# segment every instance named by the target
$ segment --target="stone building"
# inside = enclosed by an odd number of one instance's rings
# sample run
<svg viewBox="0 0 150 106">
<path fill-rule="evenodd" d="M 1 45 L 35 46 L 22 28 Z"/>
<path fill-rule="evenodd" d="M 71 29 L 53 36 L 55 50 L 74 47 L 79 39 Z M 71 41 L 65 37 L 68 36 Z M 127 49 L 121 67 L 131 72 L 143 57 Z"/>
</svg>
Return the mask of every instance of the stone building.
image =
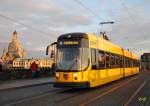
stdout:
<svg viewBox="0 0 150 106">
<path fill-rule="evenodd" d="M 145 70 L 150 71 L 150 51 L 149 53 L 145 53 L 142 55 L 141 56 L 141 66 L 143 70 Z"/>
<path fill-rule="evenodd" d="M 25 69 L 29 69 L 31 65 L 31 64 L 35 62 L 38 66 L 40 68 L 52 68 L 53 63 L 54 65 L 54 60 L 50 58 L 34 58 L 30 59 L 16 58 L 13 62 L 13 66 L 12 64 L 13 68 L 18 68 L 22 69 L 20 68 Z"/>
<path fill-rule="evenodd" d="M 3 50 L 2 57 L 1 58 L 4 64 L 5 63 L 12 63 L 14 59 L 19 58 L 25 58 L 26 57 L 26 53 L 24 49 L 22 49 L 20 44 L 18 40 L 18 33 L 15 31 L 14 30 L 12 39 L 8 46 L 8 50 L 7 52 L 5 47 Z"/>
</svg>

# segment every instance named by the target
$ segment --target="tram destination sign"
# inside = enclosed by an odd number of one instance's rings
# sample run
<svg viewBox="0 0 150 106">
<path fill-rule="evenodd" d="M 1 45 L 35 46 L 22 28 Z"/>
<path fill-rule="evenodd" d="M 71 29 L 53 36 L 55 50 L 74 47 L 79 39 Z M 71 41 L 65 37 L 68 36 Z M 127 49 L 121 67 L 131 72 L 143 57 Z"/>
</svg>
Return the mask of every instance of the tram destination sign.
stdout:
<svg viewBox="0 0 150 106">
<path fill-rule="evenodd" d="M 63 40 L 59 40 L 58 43 L 58 47 L 76 47 L 74 48 L 79 47 L 88 47 L 88 43 L 87 39 L 61 39 Z"/>
</svg>

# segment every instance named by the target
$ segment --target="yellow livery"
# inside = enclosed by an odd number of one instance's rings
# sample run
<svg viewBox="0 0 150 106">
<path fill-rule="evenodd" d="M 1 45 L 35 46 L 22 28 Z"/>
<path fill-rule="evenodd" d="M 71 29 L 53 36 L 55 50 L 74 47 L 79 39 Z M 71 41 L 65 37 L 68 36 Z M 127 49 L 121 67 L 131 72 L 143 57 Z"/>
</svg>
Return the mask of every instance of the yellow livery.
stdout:
<svg viewBox="0 0 150 106">
<path fill-rule="evenodd" d="M 63 87 L 78 88 L 82 88 L 95 87 L 116 80 L 139 73 L 139 59 L 137 56 L 130 52 L 116 45 L 109 41 L 102 38 L 98 37 L 93 34 L 87 33 L 68 33 L 62 35 L 58 37 L 57 44 L 56 75 L 55 73 L 56 79 L 56 80 L 54 84 L 54 87 Z"/>
</svg>

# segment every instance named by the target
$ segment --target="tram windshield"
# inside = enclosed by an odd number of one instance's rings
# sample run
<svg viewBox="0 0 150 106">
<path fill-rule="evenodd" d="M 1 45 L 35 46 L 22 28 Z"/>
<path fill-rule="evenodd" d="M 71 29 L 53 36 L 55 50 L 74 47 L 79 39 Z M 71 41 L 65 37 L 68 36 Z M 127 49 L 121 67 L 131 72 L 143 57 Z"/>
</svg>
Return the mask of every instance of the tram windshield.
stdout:
<svg viewBox="0 0 150 106">
<path fill-rule="evenodd" d="M 60 71 L 79 71 L 84 70 L 88 67 L 89 61 L 88 56 L 89 58 L 88 52 L 89 54 L 88 48 L 58 48 L 57 63 L 57 70 Z"/>
</svg>

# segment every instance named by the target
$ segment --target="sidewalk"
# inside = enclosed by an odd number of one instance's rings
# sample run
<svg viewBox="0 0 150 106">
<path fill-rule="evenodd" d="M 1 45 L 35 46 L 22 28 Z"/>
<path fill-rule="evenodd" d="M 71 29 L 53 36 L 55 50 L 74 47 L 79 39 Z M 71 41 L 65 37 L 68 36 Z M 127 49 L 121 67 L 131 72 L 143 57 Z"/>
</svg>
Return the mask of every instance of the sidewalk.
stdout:
<svg viewBox="0 0 150 106">
<path fill-rule="evenodd" d="M 48 77 L 46 78 L 42 78 L 32 79 L 28 79 L 16 80 L 6 81 L 0 82 L 0 90 L 5 90 L 10 89 L 21 88 L 33 86 L 40 85 L 44 84 L 53 83 L 55 78 L 53 77 Z"/>
</svg>

